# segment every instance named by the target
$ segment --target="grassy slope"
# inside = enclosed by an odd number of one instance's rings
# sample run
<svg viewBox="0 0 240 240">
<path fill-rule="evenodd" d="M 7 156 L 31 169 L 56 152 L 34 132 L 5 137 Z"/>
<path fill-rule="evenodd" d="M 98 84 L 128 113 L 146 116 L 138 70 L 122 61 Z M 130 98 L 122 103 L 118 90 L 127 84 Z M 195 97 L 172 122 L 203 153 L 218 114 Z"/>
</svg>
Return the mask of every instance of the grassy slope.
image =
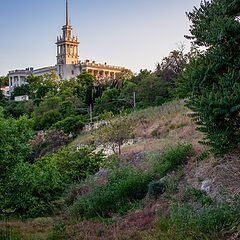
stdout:
<svg viewBox="0 0 240 240">
<path fill-rule="evenodd" d="M 123 147 L 123 155 L 125 159 L 131 160 L 134 154 L 148 150 L 164 150 L 166 146 L 176 145 L 177 142 L 192 144 L 195 152 L 191 159 L 184 165 L 182 175 L 177 184 L 177 189 L 181 190 L 183 186 L 187 184 L 191 187 L 200 188 L 204 180 L 208 179 L 212 180 L 210 194 L 212 197 L 216 194 L 218 186 L 222 183 L 228 185 L 233 195 L 240 192 L 239 182 L 240 176 L 240 162 L 237 153 L 230 154 L 221 159 L 216 159 L 210 155 L 209 156 L 202 154 L 207 149 L 197 142 L 203 138 L 202 134 L 196 131 L 196 126 L 187 115 L 190 111 L 184 105 L 184 101 L 176 101 L 159 107 L 145 109 L 132 114 L 135 122 L 135 128 L 134 133 L 135 137 L 141 137 L 149 140 L 141 141 L 134 145 Z M 75 237 L 74 239 L 132 239 L 151 239 L 151 235 L 155 232 L 155 226 L 154 222 L 156 209 L 165 202 L 163 195 L 161 198 L 156 201 L 147 202 L 146 206 L 142 209 L 134 211 L 114 221 L 111 219 L 109 224 L 107 220 L 87 221 L 87 220 L 71 225 L 68 229 L 70 235 L 77 231 L 81 231 L 81 237 Z M 71 145 L 75 146 L 80 143 L 87 143 L 93 138 L 95 133 L 85 133 L 77 138 Z M 35 228 L 33 235 L 38 235 L 45 230 L 44 225 L 42 230 Z M 171 198 L 177 197 L 182 191 L 173 191 Z M 26 232 L 26 224 L 20 225 L 19 228 Z M 39 239 L 45 239 L 45 235 L 41 235 Z"/>
</svg>

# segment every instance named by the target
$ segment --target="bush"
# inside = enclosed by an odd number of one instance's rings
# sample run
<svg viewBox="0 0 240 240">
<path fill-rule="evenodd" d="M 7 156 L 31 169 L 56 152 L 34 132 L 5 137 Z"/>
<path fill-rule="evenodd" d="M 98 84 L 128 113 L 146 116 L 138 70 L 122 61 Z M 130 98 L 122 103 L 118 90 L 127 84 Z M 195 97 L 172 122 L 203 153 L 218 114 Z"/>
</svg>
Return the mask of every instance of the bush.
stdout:
<svg viewBox="0 0 240 240">
<path fill-rule="evenodd" d="M 54 109 L 44 113 L 43 116 L 40 121 L 40 125 L 42 129 L 49 129 L 53 124 L 62 119 L 62 115 L 61 114 L 58 110 Z M 39 119 L 36 119 L 36 121 L 39 121 Z"/>
<path fill-rule="evenodd" d="M 164 183 L 162 183 L 158 181 L 152 181 L 148 186 L 148 192 L 149 198 L 156 200 L 160 194 L 161 195 L 165 190 L 165 188 Z"/>
<path fill-rule="evenodd" d="M 26 113 L 25 104 L 25 102 L 24 101 L 20 102 L 15 102 L 17 101 L 10 100 L 9 102 L 8 100 L 4 106 L 4 113 L 6 117 L 13 116 L 14 118 L 18 118 Z"/>
<path fill-rule="evenodd" d="M 83 179 L 89 174 L 93 174 L 98 171 L 100 165 L 103 160 L 103 153 L 94 153 L 92 148 L 84 147 L 78 151 L 74 152 L 67 148 L 60 149 L 56 154 L 49 154 L 42 158 L 36 159 L 36 163 L 32 164 L 21 161 L 14 165 L 12 172 L 9 175 L 8 182 L 5 183 L 4 187 L 4 191 L 1 191 L 0 198 L 0 213 L 11 213 L 23 217 L 33 217 L 42 216 L 47 213 L 51 213 L 52 206 L 52 202 L 59 199 L 64 189 L 69 183 Z"/>
<path fill-rule="evenodd" d="M 57 167 L 56 163 L 52 162 L 46 163 L 44 165 L 36 164 L 32 165 L 32 164 L 22 162 L 17 165 L 9 181 L 6 186 L 7 190 L 4 195 L 4 204 L 1 206 L 3 211 L 7 209 L 13 210 L 13 213 L 22 217 L 37 216 L 42 216 L 46 213 L 50 211 L 50 203 L 54 200 L 58 199 L 62 190 L 64 189 L 65 184 L 61 175 Z"/>
<path fill-rule="evenodd" d="M 58 129 L 62 129 L 66 134 L 68 134 L 72 133 L 74 137 L 75 136 L 79 133 L 79 131 L 83 129 L 84 125 L 84 121 L 81 115 L 79 116 L 71 116 L 64 119 L 60 121 L 59 121 L 52 126 L 52 128 Z"/>
<path fill-rule="evenodd" d="M 191 155 L 193 151 L 192 145 L 182 145 L 180 144 L 172 148 L 162 155 L 156 159 L 154 160 L 153 167 L 153 173 L 157 175 L 160 178 L 164 177 L 168 172 L 175 170 L 179 167 L 178 166 L 182 165 L 187 158 L 187 157 Z"/>
<path fill-rule="evenodd" d="M 148 185 L 151 180 L 151 176 L 146 173 L 141 173 L 134 171 L 134 169 L 130 167 L 121 167 L 121 168 L 112 172 L 108 177 L 108 182 L 100 186 L 93 186 L 90 192 L 84 195 L 80 195 L 73 205 L 69 210 L 72 215 L 77 216 L 84 216 L 90 218 L 99 216 L 103 217 L 107 217 L 114 213 L 118 211 L 124 206 L 128 205 L 130 203 L 144 198 L 146 194 L 148 189 Z"/>
<path fill-rule="evenodd" d="M 101 164 L 104 160 L 104 155 L 101 151 L 97 153 L 94 153 L 94 147 L 89 147 L 85 146 L 77 151 L 73 151 L 66 147 L 59 149 L 57 153 L 49 154 L 42 158 L 36 159 L 36 162 L 44 166 L 47 162 L 47 164 L 52 162 L 56 163 L 59 170 L 63 178 L 65 183 L 70 183 L 75 181 L 79 181 L 83 179 L 88 175 L 94 174 L 98 171 Z"/>
<path fill-rule="evenodd" d="M 0 195 L 1 197 L 2 186 L 4 187 L 5 182 L 8 182 L 9 175 L 11 174 L 16 164 L 26 159 L 31 153 L 31 147 L 29 141 L 33 134 L 32 128 L 33 122 L 25 116 L 21 117 L 17 119 L 10 118 L 6 119 L 3 116 L 2 109 L 0 106 L 0 137 L 1 135 L 0 142 Z"/>
<path fill-rule="evenodd" d="M 165 215 L 161 213 L 160 215 L 161 217 L 160 222 L 165 224 L 165 228 L 162 223 L 159 226 L 161 231 L 166 232 L 173 232 L 180 237 L 176 239 L 186 239 L 186 237 L 193 237 L 187 239 L 203 239 L 199 237 L 202 236 L 209 237 L 205 239 L 226 239 L 224 238 L 217 237 L 220 232 L 234 229 L 238 225 L 240 220 L 239 197 L 232 198 L 223 188 L 219 192 L 218 196 L 214 199 L 212 204 L 206 204 L 200 207 L 195 203 L 191 204 L 183 202 L 177 202 L 169 201 L 168 213 Z"/>
</svg>

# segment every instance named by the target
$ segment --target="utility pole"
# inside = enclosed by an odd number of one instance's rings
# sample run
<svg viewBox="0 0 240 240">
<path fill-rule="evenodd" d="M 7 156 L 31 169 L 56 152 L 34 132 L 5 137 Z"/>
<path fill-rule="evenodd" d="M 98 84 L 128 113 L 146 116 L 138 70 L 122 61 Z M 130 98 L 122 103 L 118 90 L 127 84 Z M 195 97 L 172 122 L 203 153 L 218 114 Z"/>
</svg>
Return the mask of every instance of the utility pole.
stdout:
<svg viewBox="0 0 240 240">
<path fill-rule="evenodd" d="M 136 111 L 136 94 L 137 93 L 133 92 L 133 101 L 134 111 Z"/>
<path fill-rule="evenodd" d="M 90 104 L 90 123 L 92 123 L 92 104 Z"/>
</svg>

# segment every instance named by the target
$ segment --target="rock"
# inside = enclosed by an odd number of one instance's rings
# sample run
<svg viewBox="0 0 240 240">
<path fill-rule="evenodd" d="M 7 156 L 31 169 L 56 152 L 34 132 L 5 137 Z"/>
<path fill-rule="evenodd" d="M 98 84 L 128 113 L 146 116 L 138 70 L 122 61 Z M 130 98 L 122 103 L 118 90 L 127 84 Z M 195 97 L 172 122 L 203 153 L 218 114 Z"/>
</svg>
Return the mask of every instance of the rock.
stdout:
<svg viewBox="0 0 240 240">
<path fill-rule="evenodd" d="M 158 181 L 158 182 L 162 184 L 164 184 L 166 181 L 166 176 L 162 178 Z"/>
<path fill-rule="evenodd" d="M 202 190 L 203 190 L 208 193 L 210 192 L 211 188 L 211 182 L 212 184 L 211 180 L 205 180 L 202 182 L 201 189 Z"/>
<path fill-rule="evenodd" d="M 144 152 L 141 152 L 137 154 L 136 153 L 133 157 L 132 163 L 135 163 L 133 164 L 141 162 L 147 154 L 149 152 L 145 151 L 142 151 Z"/>
<path fill-rule="evenodd" d="M 98 172 L 93 176 L 98 177 L 106 176 L 108 174 L 109 170 L 108 168 L 102 168 L 98 171 L 100 172 Z"/>
</svg>

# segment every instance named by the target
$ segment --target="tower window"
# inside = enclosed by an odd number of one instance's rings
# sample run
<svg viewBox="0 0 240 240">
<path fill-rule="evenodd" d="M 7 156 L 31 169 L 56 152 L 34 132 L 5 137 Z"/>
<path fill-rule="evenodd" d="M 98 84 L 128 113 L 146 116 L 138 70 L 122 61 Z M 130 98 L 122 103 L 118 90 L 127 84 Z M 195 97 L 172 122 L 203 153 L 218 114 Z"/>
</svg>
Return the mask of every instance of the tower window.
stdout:
<svg viewBox="0 0 240 240">
<path fill-rule="evenodd" d="M 74 75 L 74 70 L 72 70 L 72 75 Z"/>
</svg>

